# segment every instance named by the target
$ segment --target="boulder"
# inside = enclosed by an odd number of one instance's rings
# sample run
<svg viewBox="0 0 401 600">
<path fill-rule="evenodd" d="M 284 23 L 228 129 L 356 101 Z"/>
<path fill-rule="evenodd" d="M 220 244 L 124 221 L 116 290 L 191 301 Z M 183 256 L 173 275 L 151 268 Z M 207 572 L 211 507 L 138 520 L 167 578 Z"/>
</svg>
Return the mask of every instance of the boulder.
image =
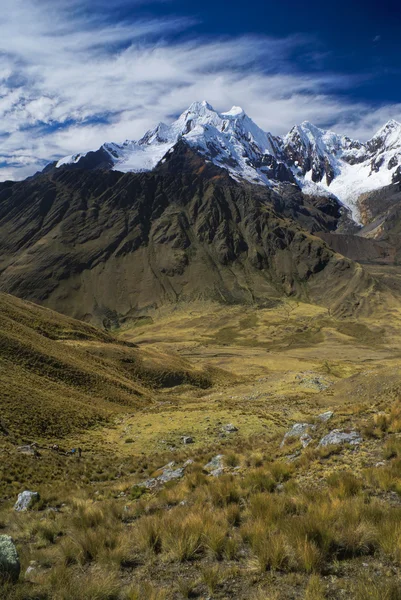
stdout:
<svg viewBox="0 0 401 600">
<path fill-rule="evenodd" d="M 185 445 L 192 444 L 194 443 L 194 439 L 190 436 L 183 436 L 182 439 L 183 444 Z"/>
<path fill-rule="evenodd" d="M 333 417 L 334 413 L 332 411 L 328 411 L 319 415 L 318 415 L 317 419 L 322 422 L 324 423 L 327 422 Z"/>
<path fill-rule="evenodd" d="M 331 445 L 342 445 L 344 444 L 357 445 L 361 443 L 362 439 L 360 435 L 357 431 L 343 431 L 335 429 L 321 439 L 319 446 L 323 447 Z"/>
<path fill-rule="evenodd" d="M 284 436 L 281 446 L 282 448 L 285 444 L 286 440 L 290 438 L 299 439 L 303 436 L 308 433 L 309 430 L 314 427 L 310 424 L 308 423 L 297 423 L 292 426 L 292 427 Z"/>
<path fill-rule="evenodd" d="M 4 581 L 8 581 L 17 582 L 20 574 L 20 561 L 16 547 L 11 537 L 7 535 L 0 535 L 0 578 Z"/>
<path fill-rule="evenodd" d="M 161 483 L 166 483 L 173 480 L 182 478 L 184 475 L 184 468 L 179 468 L 175 469 L 170 468 L 166 469 L 165 469 L 161 475 L 157 477 L 157 481 Z"/>
<path fill-rule="evenodd" d="M 33 445 L 26 445 L 22 446 L 19 446 L 16 450 L 22 454 L 33 456 L 37 456 L 39 454 L 38 453 L 35 446 Z"/>
<path fill-rule="evenodd" d="M 222 427 L 223 432 L 229 433 L 233 433 L 238 431 L 238 428 L 234 425 L 230 423 Z"/>
<path fill-rule="evenodd" d="M 173 461 L 168 464 L 162 468 L 162 473 L 158 476 L 154 478 L 151 478 L 143 482 L 136 484 L 137 487 L 144 487 L 150 489 L 158 487 L 164 484 L 174 480 L 182 478 L 184 475 L 186 466 L 190 465 L 189 461 L 179 468 L 175 468 L 175 462 Z"/>
<path fill-rule="evenodd" d="M 211 461 L 204 466 L 204 469 L 212 474 L 214 472 L 218 470 L 223 470 L 224 467 L 223 462 L 223 455 L 217 455 L 211 459 Z"/>
<path fill-rule="evenodd" d="M 36 503 L 40 500 L 40 496 L 38 492 L 24 491 L 18 495 L 17 501 L 14 507 L 14 510 L 19 512 L 29 510 Z"/>
</svg>

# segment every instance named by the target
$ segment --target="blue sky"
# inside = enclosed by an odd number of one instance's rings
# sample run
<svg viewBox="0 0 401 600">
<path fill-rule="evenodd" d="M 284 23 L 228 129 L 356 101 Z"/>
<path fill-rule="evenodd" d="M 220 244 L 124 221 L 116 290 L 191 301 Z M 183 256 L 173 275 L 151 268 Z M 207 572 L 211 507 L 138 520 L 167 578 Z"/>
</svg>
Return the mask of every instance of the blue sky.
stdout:
<svg viewBox="0 0 401 600">
<path fill-rule="evenodd" d="M 227 110 L 233 105 L 240 105 L 263 129 L 282 135 L 294 124 L 307 120 L 363 140 L 368 138 L 391 117 L 401 121 L 401 9 L 395 1 L 367 2 L 338 0 L 334 3 L 282 1 L 244 2 L 161 0 L 157 1 L 137 0 L 3 0 L 0 26 L 0 179 L 26 177 L 51 160 L 72 153 L 99 147 L 105 141 L 120 141 L 137 138 L 161 120 L 169 121 L 194 101 L 206 99 L 218 110 Z"/>
</svg>

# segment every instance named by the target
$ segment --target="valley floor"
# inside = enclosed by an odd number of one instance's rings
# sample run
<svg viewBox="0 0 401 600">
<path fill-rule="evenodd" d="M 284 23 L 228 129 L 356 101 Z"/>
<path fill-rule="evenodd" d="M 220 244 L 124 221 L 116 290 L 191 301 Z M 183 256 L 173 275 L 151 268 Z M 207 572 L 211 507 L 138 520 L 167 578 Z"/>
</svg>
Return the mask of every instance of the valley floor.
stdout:
<svg viewBox="0 0 401 600">
<path fill-rule="evenodd" d="M 18 455 L 5 437 L 0 448 L 12 467 L 3 471 L 1 525 L 16 541 L 22 562 L 22 573 L 19 584 L 5 585 L 2 599 L 104 600 L 205 598 L 270 600 L 319 599 L 393 600 L 401 597 L 401 310 L 396 307 L 361 320 L 338 320 L 322 307 L 288 300 L 266 309 L 203 303 L 163 308 L 118 333 L 122 341 L 136 343 L 141 351 L 181 356 L 203 371 L 212 373 L 213 385 L 197 387 L 190 383 L 154 389 L 151 401 L 137 409 L 121 410 L 109 422 L 57 439 L 20 440 L 39 443 L 39 456 Z M 26 513 L 15 513 L 11 508 L 18 492 L 29 488 L 41 493 L 41 503 Z M 320 444 L 333 429 L 350 435 L 348 443 Z M 48 449 L 54 442 L 67 449 L 82 447 L 82 457 L 68 456 Z M 64 343 L 85 350 L 92 342 L 75 339 Z M 297 423 L 292 436 L 283 437 Z"/>
</svg>

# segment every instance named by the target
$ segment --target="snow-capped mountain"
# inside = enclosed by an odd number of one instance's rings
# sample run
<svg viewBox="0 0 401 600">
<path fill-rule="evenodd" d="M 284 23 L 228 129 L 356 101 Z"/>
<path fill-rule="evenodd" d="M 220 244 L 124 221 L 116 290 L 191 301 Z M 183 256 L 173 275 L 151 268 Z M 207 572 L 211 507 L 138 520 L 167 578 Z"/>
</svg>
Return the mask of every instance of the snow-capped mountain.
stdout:
<svg viewBox="0 0 401 600">
<path fill-rule="evenodd" d="M 334 195 L 351 210 L 355 220 L 359 220 L 358 198 L 363 194 L 391 184 L 401 179 L 401 123 L 391 120 L 366 143 L 361 143 L 346 136 L 323 130 L 308 122 L 295 126 L 283 139 L 263 131 L 238 107 L 233 107 L 229 112 L 219 113 L 206 102 L 194 102 L 171 126 L 162 123 L 148 132 L 138 141 L 127 141 L 122 144 L 106 143 L 98 151 L 70 156 L 59 160 L 56 166 L 73 165 L 85 168 L 110 168 L 125 172 L 151 171 L 174 147 L 178 140 L 183 139 L 206 158 L 218 166 L 227 169 L 233 178 L 274 187 L 280 182 L 297 183 L 305 193 L 317 195 Z"/>
<path fill-rule="evenodd" d="M 297 181 L 305 193 L 315 193 L 330 192 L 351 209 L 355 220 L 359 220 L 358 198 L 363 194 L 389 185 L 398 181 L 401 173 L 401 124 L 391 120 L 365 144 L 330 131 L 324 131 L 307 122 L 293 128 L 284 139 L 284 151 L 288 164 L 292 169 Z"/>
<path fill-rule="evenodd" d="M 264 132 L 250 119 L 240 107 L 234 107 L 228 112 L 218 113 L 206 101 L 193 103 L 171 126 L 161 123 L 154 129 L 147 132 L 138 142 L 128 141 L 121 145 L 107 143 L 100 148 L 108 154 L 114 169 L 125 172 L 130 171 L 147 171 L 153 169 L 174 146 L 182 137 L 192 146 L 215 164 L 228 170 L 234 178 L 270 185 L 279 180 L 292 180 L 291 171 L 285 167 L 281 154 L 282 140 Z M 56 166 L 77 163 L 86 155 L 79 154 L 61 159 Z"/>
</svg>

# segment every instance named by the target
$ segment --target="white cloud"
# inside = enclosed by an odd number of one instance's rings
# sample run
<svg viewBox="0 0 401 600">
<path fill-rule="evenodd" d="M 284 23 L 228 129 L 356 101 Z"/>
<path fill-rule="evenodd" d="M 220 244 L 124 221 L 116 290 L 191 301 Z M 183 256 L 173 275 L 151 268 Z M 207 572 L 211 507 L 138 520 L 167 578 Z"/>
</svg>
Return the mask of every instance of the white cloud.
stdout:
<svg viewBox="0 0 401 600">
<path fill-rule="evenodd" d="M 248 36 L 218 39 L 188 39 L 188 31 L 195 21 L 176 17 L 109 24 L 100 9 L 107 4 L 102 0 L 94 3 L 89 17 L 81 0 L 65 3 L 55 0 L 3 0 L 0 22 L 0 178 L 21 178 L 33 173 L 47 161 L 75 152 L 98 148 L 104 141 L 134 139 L 161 120 L 167 121 L 195 100 L 206 99 L 221 111 L 239 103 L 260 126 L 277 134 L 283 134 L 295 123 L 308 119 L 318 125 L 329 125 L 351 135 L 366 139 L 390 117 L 401 119 L 401 104 L 373 110 L 366 104 L 352 102 L 334 92 L 357 84 L 359 79 L 336 74 L 307 74 L 294 69 L 293 53 L 311 52 L 309 41 L 299 36 L 280 39 Z"/>
</svg>

